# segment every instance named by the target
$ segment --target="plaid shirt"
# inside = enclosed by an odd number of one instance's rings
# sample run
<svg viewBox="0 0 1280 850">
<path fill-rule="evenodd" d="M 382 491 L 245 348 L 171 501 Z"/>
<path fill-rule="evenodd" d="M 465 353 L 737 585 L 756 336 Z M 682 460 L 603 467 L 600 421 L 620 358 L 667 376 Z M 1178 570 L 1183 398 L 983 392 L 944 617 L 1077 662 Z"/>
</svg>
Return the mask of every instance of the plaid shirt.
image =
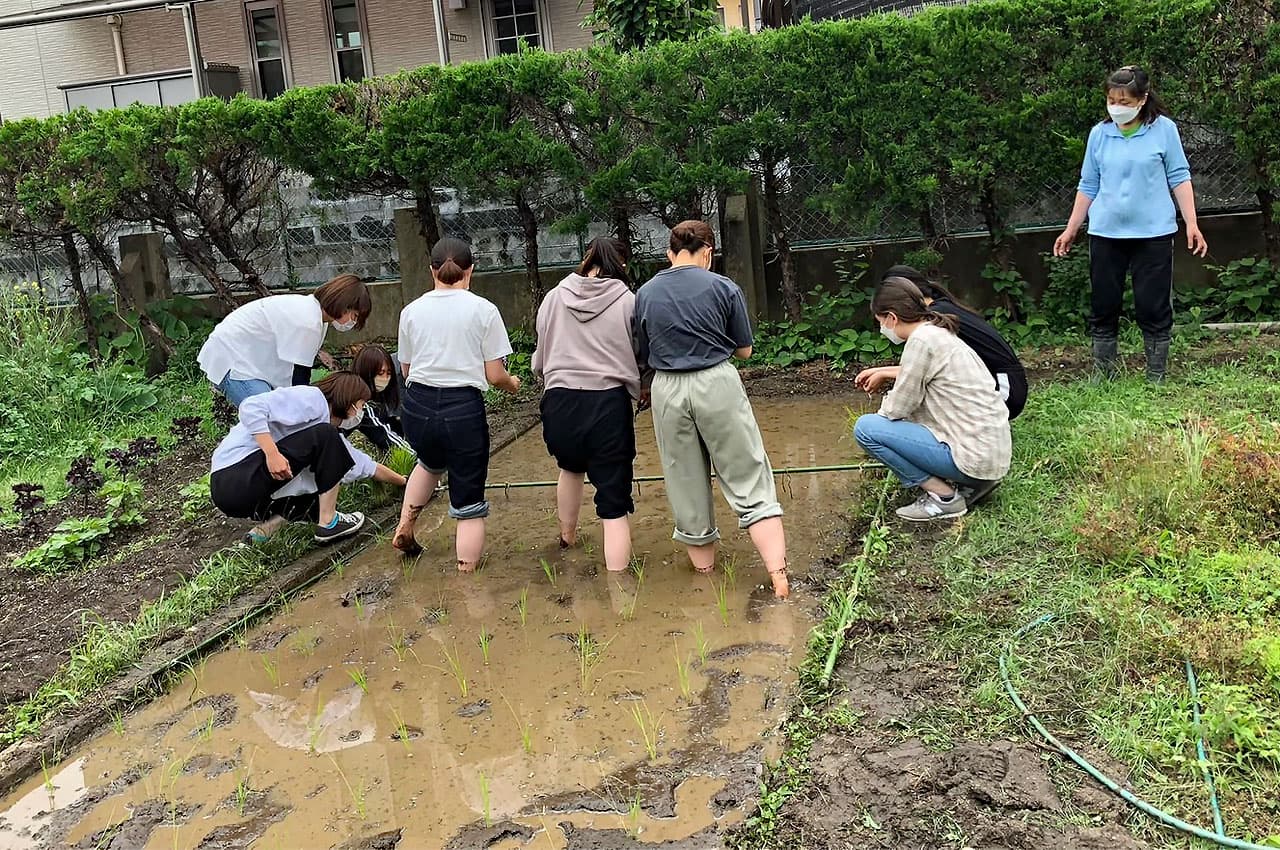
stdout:
<svg viewBox="0 0 1280 850">
<path fill-rule="evenodd" d="M 1002 479 L 1010 467 L 1012 449 L 1007 407 L 1000 397 L 993 377 L 976 353 L 957 337 L 940 327 L 926 323 L 913 332 L 906 341 L 900 363 L 900 371 L 893 388 L 884 399 L 879 414 L 893 420 L 909 420 L 928 428 L 938 440 L 950 446 L 955 465 L 968 476 L 981 480 Z"/>
</svg>

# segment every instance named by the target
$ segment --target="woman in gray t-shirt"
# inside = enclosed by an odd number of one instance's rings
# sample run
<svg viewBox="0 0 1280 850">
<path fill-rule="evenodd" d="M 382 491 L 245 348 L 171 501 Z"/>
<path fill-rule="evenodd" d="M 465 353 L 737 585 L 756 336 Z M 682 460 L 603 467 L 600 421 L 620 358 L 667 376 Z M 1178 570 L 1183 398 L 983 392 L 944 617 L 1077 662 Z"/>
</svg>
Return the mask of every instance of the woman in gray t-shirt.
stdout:
<svg viewBox="0 0 1280 850">
<path fill-rule="evenodd" d="M 709 271 L 714 253 L 714 233 L 704 221 L 683 221 L 672 230 L 668 254 L 672 267 L 657 274 L 638 291 L 632 328 L 638 359 L 656 371 L 651 388 L 655 434 L 663 466 L 667 495 L 676 522 L 673 538 L 687 545 L 692 564 L 700 574 L 713 571 L 719 534 L 713 510 L 711 471 L 713 465 L 727 500 L 739 517 L 739 527 L 747 529 L 766 566 L 778 597 L 788 596 L 785 535 L 771 468 L 751 406 L 731 357 L 749 358 L 753 341 L 743 293 L 733 281 Z"/>
</svg>

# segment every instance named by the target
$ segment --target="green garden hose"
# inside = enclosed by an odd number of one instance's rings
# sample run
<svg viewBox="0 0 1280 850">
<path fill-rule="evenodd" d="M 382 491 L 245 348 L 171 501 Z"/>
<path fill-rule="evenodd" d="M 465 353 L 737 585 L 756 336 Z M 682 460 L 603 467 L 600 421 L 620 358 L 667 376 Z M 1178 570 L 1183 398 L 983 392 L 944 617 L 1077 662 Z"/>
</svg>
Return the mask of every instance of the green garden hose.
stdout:
<svg viewBox="0 0 1280 850">
<path fill-rule="evenodd" d="M 1007 669 L 1014 645 L 1019 638 L 1053 619 L 1053 614 L 1045 614 L 1015 631 L 999 658 L 999 670 L 1007 693 L 1026 721 L 1052 746 L 1110 791 L 1138 810 L 1167 826 L 1217 845 L 1242 850 L 1276 850 L 1275 846 L 1270 847 L 1217 834 L 1179 819 L 1138 797 L 1102 773 L 1092 764 L 1053 736 L 1023 702 L 1013 685 Z M 1215 810 L 1215 817 L 1220 819 L 1220 813 Z"/>
<path fill-rule="evenodd" d="M 867 470 L 884 468 L 879 462 L 865 462 L 860 463 L 805 467 L 782 468 L 773 470 L 775 476 L 784 475 Z M 540 481 L 531 481 L 486 483 L 485 490 L 503 490 L 557 486 L 557 480 L 544 480 Z M 633 476 L 633 483 L 659 482 L 665 480 L 662 475 Z M 447 490 L 447 485 L 443 484 L 437 487 L 437 492 Z M 716 477 L 713 472 L 712 477 Z"/>
<path fill-rule="evenodd" d="M 1225 836 L 1225 832 L 1220 808 L 1217 797 L 1215 785 L 1206 752 L 1202 731 L 1197 680 L 1189 658 L 1185 663 L 1189 689 L 1192 701 L 1194 726 L 1197 735 L 1196 742 L 1198 758 L 1204 779 L 1210 793 L 1210 803 L 1214 820 L 1215 832 L 1221 836 Z"/>
</svg>

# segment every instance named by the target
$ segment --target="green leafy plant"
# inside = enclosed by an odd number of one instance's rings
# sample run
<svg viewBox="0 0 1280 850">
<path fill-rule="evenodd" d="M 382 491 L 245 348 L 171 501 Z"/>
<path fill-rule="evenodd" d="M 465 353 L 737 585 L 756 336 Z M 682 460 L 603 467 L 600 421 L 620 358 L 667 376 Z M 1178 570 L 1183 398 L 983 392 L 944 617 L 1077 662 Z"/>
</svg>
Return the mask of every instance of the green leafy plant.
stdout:
<svg viewBox="0 0 1280 850">
<path fill-rule="evenodd" d="M 1210 266 L 1209 270 L 1216 274 L 1217 278 L 1215 285 L 1204 287 L 1178 286 L 1175 290 L 1175 304 L 1180 311 L 1198 310 L 1197 317 L 1203 322 L 1237 322 L 1270 321 L 1280 319 L 1280 270 L 1269 259 L 1246 257 L 1221 266 Z"/>
<path fill-rule="evenodd" d="M 583 21 L 583 27 L 591 29 L 599 39 L 621 51 L 632 50 L 665 41 L 688 40 L 717 26 L 716 4 L 710 0 L 600 0 L 592 4 L 591 11 Z"/>
<path fill-rule="evenodd" d="M 209 515 L 214 509 L 209 488 L 209 476 L 206 475 L 189 483 L 179 491 L 179 495 L 182 500 L 182 506 L 181 510 L 183 519 L 188 522 L 194 522 Z"/>
</svg>

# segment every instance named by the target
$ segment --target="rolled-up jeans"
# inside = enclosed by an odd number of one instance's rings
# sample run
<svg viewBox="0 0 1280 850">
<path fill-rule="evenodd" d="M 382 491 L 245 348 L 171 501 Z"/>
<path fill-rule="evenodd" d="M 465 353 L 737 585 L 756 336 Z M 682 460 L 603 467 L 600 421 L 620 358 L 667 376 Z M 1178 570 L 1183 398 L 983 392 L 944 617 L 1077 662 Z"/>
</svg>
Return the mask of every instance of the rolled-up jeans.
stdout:
<svg viewBox="0 0 1280 850">
<path fill-rule="evenodd" d="M 918 486 L 932 476 L 966 486 L 975 486 L 984 483 L 963 473 L 955 464 L 950 446 L 938 440 L 927 427 L 907 420 L 892 420 L 878 414 L 863 414 L 855 423 L 854 436 L 859 445 L 870 455 L 883 463 L 896 474 L 906 488 Z"/>
<path fill-rule="evenodd" d="M 224 378 L 220 384 L 215 385 L 215 389 L 222 393 L 229 403 L 237 409 L 247 398 L 272 391 L 272 386 L 264 380 L 256 379 L 232 379 L 229 375 Z"/>
</svg>

